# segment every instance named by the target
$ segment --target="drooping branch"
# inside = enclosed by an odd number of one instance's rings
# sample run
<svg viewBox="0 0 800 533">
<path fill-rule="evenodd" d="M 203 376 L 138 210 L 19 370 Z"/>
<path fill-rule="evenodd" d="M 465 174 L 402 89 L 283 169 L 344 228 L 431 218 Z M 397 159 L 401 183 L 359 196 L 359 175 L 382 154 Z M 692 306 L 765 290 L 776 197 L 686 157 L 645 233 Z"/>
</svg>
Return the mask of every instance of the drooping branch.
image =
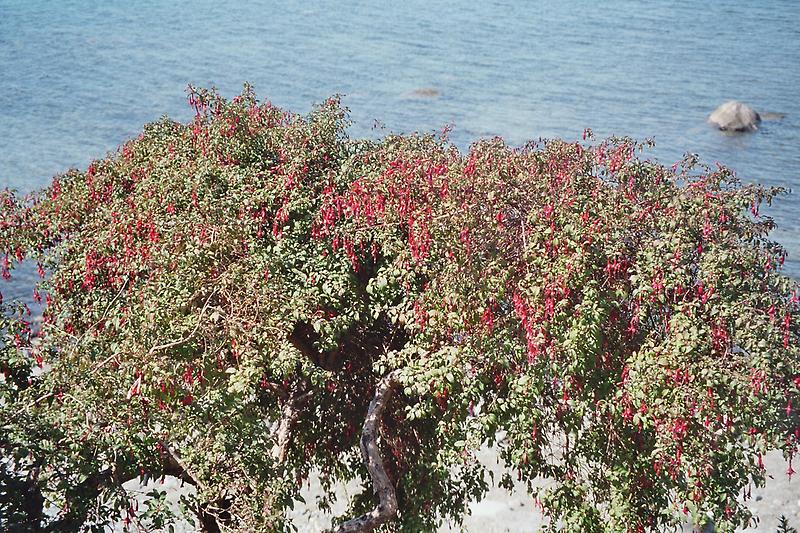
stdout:
<svg viewBox="0 0 800 533">
<path fill-rule="evenodd" d="M 394 370 L 384 377 L 376 388 L 375 395 L 369 406 L 366 418 L 363 425 L 360 445 L 363 459 L 373 482 L 373 490 L 379 501 L 375 508 L 363 515 L 352 519 L 328 531 L 332 533 L 359 533 L 372 531 L 377 527 L 396 516 L 398 508 L 395 490 L 386 472 L 378 444 L 379 425 L 386 405 L 398 383 L 399 370 Z"/>
<path fill-rule="evenodd" d="M 168 349 L 182 344 L 192 339 L 202 325 L 203 317 L 211 302 L 212 297 L 217 293 L 215 289 L 207 298 L 198 316 L 197 321 L 192 331 L 187 335 L 179 339 L 161 344 L 152 346 L 147 355 L 147 357 L 159 351 Z"/>
<path fill-rule="evenodd" d="M 277 441 L 271 451 L 272 456 L 275 461 L 280 464 L 284 462 L 286 457 L 291 440 L 291 433 L 300 413 L 299 407 L 311 396 L 312 392 L 309 391 L 301 394 L 294 392 L 286 398 L 283 405 L 282 412 L 277 431 Z"/>
<path fill-rule="evenodd" d="M 163 473 L 177 478 L 193 485 L 200 491 L 207 491 L 207 486 L 195 475 L 191 471 L 177 450 L 167 442 L 161 442 L 162 446 L 165 452 Z M 214 501 L 209 501 L 199 504 L 194 510 L 199 522 L 201 533 L 217 533 L 221 531 L 220 522 L 224 523 L 231 518 L 224 508 L 219 512 L 215 512 L 215 508 L 222 506 L 226 503 L 224 497 Z"/>
<path fill-rule="evenodd" d="M 128 469 L 123 471 L 114 466 L 92 473 L 84 479 L 70 488 L 67 497 L 67 504 L 64 511 L 52 522 L 47 526 L 46 530 L 55 532 L 60 531 L 78 531 L 87 521 L 93 505 L 87 505 L 87 502 L 95 502 L 103 491 L 114 486 L 120 487 L 125 483 L 138 477 L 138 472 Z"/>
<path fill-rule="evenodd" d="M 192 474 L 188 466 L 183 460 L 181 456 L 177 450 L 167 442 L 162 442 L 161 444 L 164 451 L 164 474 L 173 476 L 196 487 L 200 490 L 205 490 L 205 486 L 196 476 Z"/>
<path fill-rule="evenodd" d="M 337 346 L 328 350 L 321 350 L 317 347 L 321 337 L 311 324 L 304 322 L 297 322 L 288 336 L 288 341 L 305 357 L 319 367 L 329 371 L 336 372 L 340 371 L 345 367 L 345 363 L 349 363 L 348 368 L 355 369 L 370 367 L 372 360 L 377 356 L 391 349 L 399 349 L 405 344 L 406 336 L 403 330 L 395 327 L 384 315 L 371 323 L 362 323 L 354 325 L 341 335 Z"/>
</svg>

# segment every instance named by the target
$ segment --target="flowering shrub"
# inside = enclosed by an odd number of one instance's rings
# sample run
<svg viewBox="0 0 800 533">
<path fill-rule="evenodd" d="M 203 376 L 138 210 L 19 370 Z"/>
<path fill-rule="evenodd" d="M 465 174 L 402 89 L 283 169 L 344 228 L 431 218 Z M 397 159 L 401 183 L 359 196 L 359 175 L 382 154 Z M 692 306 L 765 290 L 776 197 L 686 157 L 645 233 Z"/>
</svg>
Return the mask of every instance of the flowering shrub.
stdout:
<svg viewBox="0 0 800 533">
<path fill-rule="evenodd" d="M 162 119 L 104 159 L 56 178 L 48 188 L 24 199 L 7 192 L 0 199 L 0 258 L 5 279 L 22 260 L 38 264 L 41 277 L 33 296 L 45 305 L 42 326 L 34 328 L 23 304 L 3 303 L 0 392 L 0 522 L 54 530 L 100 529 L 110 522 L 167 524 L 172 521 L 157 490 L 140 510 L 121 483 L 137 477 L 177 476 L 197 489 L 183 500 L 186 516 L 207 531 L 284 529 L 284 513 L 313 469 L 320 473 L 326 507 L 334 483 L 360 478 L 366 486 L 337 521 L 340 530 L 432 531 L 443 519 L 459 520 L 469 502 L 480 499 L 488 488 L 474 451 L 484 444 L 496 446 L 509 474 L 527 484 L 553 528 L 581 531 L 657 530 L 689 520 L 712 520 L 724 531 L 747 523 L 752 516 L 738 497 L 750 483 L 764 484 L 763 453 L 780 447 L 791 465 L 800 437 L 800 364 L 797 286 L 780 272 L 785 252 L 767 237 L 773 223 L 757 211 L 779 191 L 740 185 L 729 169 L 702 167 L 690 158 L 670 169 L 639 157 L 642 146 L 627 139 L 574 143 L 555 140 L 511 149 L 499 139 L 476 142 L 466 155 L 434 135 L 389 136 L 379 142 L 348 139 L 345 112 L 333 98 L 304 118 L 258 102 L 248 88 L 230 102 L 204 89 L 189 91 L 196 116 L 188 125 Z"/>
</svg>

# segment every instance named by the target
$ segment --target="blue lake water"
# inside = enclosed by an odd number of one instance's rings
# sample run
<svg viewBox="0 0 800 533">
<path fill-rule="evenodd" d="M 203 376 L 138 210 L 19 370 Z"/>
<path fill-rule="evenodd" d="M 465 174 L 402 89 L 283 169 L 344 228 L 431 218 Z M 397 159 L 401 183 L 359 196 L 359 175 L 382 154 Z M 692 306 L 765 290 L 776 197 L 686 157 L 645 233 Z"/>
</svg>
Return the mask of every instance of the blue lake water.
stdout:
<svg viewBox="0 0 800 533">
<path fill-rule="evenodd" d="M 352 112 L 352 136 L 375 135 L 376 120 L 395 132 L 430 131 L 454 124 L 453 141 L 464 149 L 477 137 L 501 135 L 514 144 L 541 137 L 578 138 L 587 126 L 600 137 L 613 134 L 655 138 L 658 147 L 651 154 L 668 164 L 693 151 L 709 162 L 719 161 L 737 170 L 743 180 L 800 188 L 800 3 L 793 0 L 694 2 L 573 1 L 568 3 L 431 1 L 379 2 L 220 2 L 18 1 L 0 0 L 0 186 L 28 191 L 46 184 L 51 176 L 73 166 L 82 167 L 140 131 L 143 124 L 165 114 L 181 120 L 191 116 L 185 101 L 186 84 L 217 87 L 228 97 L 239 92 L 244 81 L 251 81 L 260 97 L 299 113 L 334 93 L 341 93 Z M 765 122 L 757 133 L 728 137 L 704 123 L 709 112 L 728 99 L 741 99 L 760 111 L 787 113 L 783 121 Z M 766 211 L 780 224 L 774 236 L 791 252 L 785 271 L 800 278 L 800 195 L 794 193 Z M 420 87 L 437 89 L 437 98 L 414 98 L 412 92 Z"/>
</svg>

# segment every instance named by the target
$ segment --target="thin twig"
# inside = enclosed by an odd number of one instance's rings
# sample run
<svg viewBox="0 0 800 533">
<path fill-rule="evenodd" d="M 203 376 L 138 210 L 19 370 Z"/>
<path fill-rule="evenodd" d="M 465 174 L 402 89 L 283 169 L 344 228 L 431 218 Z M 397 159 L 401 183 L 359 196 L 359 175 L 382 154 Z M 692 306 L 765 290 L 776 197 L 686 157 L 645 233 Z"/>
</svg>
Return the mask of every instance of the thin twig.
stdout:
<svg viewBox="0 0 800 533">
<path fill-rule="evenodd" d="M 99 325 L 105 318 L 113 305 L 122 294 L 127 286 L 128 280 L 127 278 L 122 286 L 106 307 L 100 318 L 89 328 L 88 328 L 82 333 L 80 337 L 71 336 L 77 339 L 70 353 L 70 355 L 74 354 L 88 333 Z"/>
<path fill-rule="evenodd" d="M 35 406 L 43 401 L 55 396 L 55 393 L 51 392 L 43 395 L 26 405 L 26 406 L 25 410 L 29 409 Z"/>
<path fill-rule="evenodd" d="M 147 355 L 149 356 L 158 351 L 168 349 L 182 344 L 190 340 L 196 333 L 201 325 L 203 316 L 209 305 L 212 298 L 216 292 L 216 290 L 210 294 L 201 310 L 194 328 L 188 335 L 180 339 L 163 344 L 154 346 L 150 349 Z"/>
</svg>

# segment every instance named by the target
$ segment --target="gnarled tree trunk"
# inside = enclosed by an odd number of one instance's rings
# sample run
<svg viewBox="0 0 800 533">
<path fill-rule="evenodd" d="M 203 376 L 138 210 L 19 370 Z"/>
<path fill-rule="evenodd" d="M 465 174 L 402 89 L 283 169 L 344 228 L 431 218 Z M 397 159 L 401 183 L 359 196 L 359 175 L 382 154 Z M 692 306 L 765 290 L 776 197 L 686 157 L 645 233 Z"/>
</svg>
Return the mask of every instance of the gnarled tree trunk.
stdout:
<svg viewBox="0 0 800 533">
<path fill-rule="evenodd" d="M 369 406 L 366 418 L 363 427 L 360 445 L 363 458 L 372 480 L 374 493 L 378 497 L 379 502 L 374 509 L 365 514 L 347 521 L 339 526 L 331 529 L 329 533 L 354 533 L 369 532 L 397 515 L 398 507 L 395 490 L 386 472 L 377 442 L 381 418 L 385 407 L 392 393 L 398 382 L 399 370 L 394 370 L 382 379 L 376 388 L 375 395 Z"/>
</svg>

